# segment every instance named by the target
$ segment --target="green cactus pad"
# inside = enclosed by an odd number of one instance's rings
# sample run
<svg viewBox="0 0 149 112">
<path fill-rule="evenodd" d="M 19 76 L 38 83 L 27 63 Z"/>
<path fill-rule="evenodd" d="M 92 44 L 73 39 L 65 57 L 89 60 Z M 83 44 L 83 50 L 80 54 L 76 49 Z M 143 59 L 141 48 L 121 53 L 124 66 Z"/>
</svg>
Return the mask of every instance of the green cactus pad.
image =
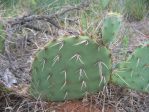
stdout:
<svg viewBox="0 0 149 112">
<path fill-rule="evenodd" d="M 115 70 L 114 71 L 112 77 L 112 81 L 113 83 L 118 85 L 123 86 L 140 91 L 145 92 L 149 92 L 149 47 L 145 47 L 143 48 L 137 48 L 131 57 L 129 57 L 129 58 L 126 62 L 122 62 L 119 67 Z"/>
<path fill-rule="evenodd" d="M 104 44 L 107 45 L 111 43 L 116 37 L 117 33 L 118 34 L 121 24 L 121 19 L 120 15 L 119 15 L 116 13 L 109 13 L 105 18 L 103 22 L 102 33 L 102 39 Z"/>
<path fill-rule="evenodd" d="M 6 35 L 4 31 L 3 25 L 0 23 L 0 52 L 1 54 L 4 50 L 4 43 Z"/>
<path fill-rule="evenodd" d="M 31 90 L 31 94 L 37 98 L 39 98 L 52 101 L 62 101 L 71 99 L 78 99 L 89 93 L 93 93 L 97 92 L 103 88 L 103 87 L 109 80 L 111 69 L 111 61 L 110 54 L 106 47 L 102 47 L 97 44 L 97 43 L 90 39 L 86 36 L 81 36 L 79 37 L 66 37 L 61 39 L 61 40 L 49 42 L 45 47 L 36 54 L 34 61 L 32 65 L 32 75 Z"/>
</svg>

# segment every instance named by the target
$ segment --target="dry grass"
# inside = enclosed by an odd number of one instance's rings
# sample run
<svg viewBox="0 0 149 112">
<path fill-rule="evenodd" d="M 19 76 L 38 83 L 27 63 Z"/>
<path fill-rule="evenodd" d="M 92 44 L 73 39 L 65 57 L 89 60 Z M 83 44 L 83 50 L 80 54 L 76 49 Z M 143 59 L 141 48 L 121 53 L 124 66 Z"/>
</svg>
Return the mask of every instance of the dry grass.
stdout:
<svg viewBox="0 0 149 112">
<path fill-rule="evenodd" d="M 148 109 L 149 103 L 149 95 L 140 93 L 130 90 L 121 88 L 121 87 L 110 85 L 108 85 L 108 89 L 107 87 L 104 92 L 102 92 L 89 96 L 86 97 L 81 100 L 72 101 L 58 102 L 46 102 L 42 101 L 39 99 L 33 99 L 28 96 L 25 97 L 25 96 L 13 93 L 2 95 L 0 98 L 0 111 L 3 112 L 148 112 L 149 108 Z"/>
</svg>

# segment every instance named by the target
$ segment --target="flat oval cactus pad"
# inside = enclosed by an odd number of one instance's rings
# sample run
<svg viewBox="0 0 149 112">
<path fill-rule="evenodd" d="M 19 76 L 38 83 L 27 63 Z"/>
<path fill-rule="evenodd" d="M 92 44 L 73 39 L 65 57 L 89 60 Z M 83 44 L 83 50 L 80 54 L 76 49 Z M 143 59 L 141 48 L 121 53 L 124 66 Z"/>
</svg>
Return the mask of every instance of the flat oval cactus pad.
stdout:
<svg viewBox="0 0 149 112">
<path fill-rule="evenodd" d="M 43 49 L 38 51 L 35 57 L 34 61 L 32 65 L 32 75 L 31 90 L 31 94 L 37 98 L 41 98 L 46 100 L 55 101 L 62 101 L 72 99 L 78 99 L 83 97 L 84 95 L 97 92 L 103 88 L 104 86 L 109 80 L 111 69 L 111 59 L 109 51 L 106 47 L 100 46 L 97 43 L 86 36 L 82 36 L 78 37 L 64 37 L 60 39 L 62 40 L 53 41 L 49 42 Z"/>
</svg>

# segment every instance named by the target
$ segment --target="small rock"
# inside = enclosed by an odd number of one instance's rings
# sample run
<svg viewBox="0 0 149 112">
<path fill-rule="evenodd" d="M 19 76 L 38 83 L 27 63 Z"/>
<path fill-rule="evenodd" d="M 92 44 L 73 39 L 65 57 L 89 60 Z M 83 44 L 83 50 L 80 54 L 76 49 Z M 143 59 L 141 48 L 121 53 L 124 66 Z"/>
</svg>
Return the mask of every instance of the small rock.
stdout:
<svg viewBox="0 0 149 112">
<path fill-rule="evenodd" d="M 1 80 L 3 80 L 6 87 L 10 88 L 14 85 L 13 84 L 17 83 L 17 81 L 15 77 L 10 71 L 8 68 L 7 68 L 4 73 L 3 75 L 3 79 Z"/>
</svg>

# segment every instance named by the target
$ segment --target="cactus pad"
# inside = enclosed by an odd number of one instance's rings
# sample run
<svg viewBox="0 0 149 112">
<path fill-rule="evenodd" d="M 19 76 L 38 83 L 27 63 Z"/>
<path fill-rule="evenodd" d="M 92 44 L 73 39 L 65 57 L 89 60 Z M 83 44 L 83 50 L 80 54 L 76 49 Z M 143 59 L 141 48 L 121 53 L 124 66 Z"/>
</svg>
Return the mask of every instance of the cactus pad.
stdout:
<svg viewBox="0 0 149 112">
<path fill-rule="evenodd" d="M 109 51 L 106 47 L 100 46 L 95 42 L 88 37 L 86 36 L 82 36 L 78 37 L 66 37 L 59 40 L 49 42 L 42 50 L 39 50 L 36 55 L 34 61 L 32 65 L 32 75 L 31 90 L 31 94 L 36 97 L 39 98 L 39 97 L 46 100 L 55 101 L 62 101 L 72 99 L 78 99 L 89 93 L 93 93 L 97 92 L 103 88 L 103 87 L 109 80 L 111 69 L 111 60 Z"/>
<path fill-rule="evenodd" d="M 129 57 L 129 58 L 126 62 L 122 62 L 119 67 L 119 68 L 114 71 L 112 77 L 112 82 L 118 85 L 123 86 L 140 91 L 145 92 L 149 92 L 149 47 L 145 46 L 147 47 L 141 48 L 137 48 L 131 57 Z"/>
<path fill-rule="evenodd" d="M 115 13 L 109 13 L 105 18 L 103 22 L 102 33 L 102 37 L 103 43 L 106 45 L 111 43 L 109 42 L 111 42 L 115 39 L 118 32 L 120 28 L 121 24 L 121 19 L 120 15 L 119 15 Z"/>
</svg>

